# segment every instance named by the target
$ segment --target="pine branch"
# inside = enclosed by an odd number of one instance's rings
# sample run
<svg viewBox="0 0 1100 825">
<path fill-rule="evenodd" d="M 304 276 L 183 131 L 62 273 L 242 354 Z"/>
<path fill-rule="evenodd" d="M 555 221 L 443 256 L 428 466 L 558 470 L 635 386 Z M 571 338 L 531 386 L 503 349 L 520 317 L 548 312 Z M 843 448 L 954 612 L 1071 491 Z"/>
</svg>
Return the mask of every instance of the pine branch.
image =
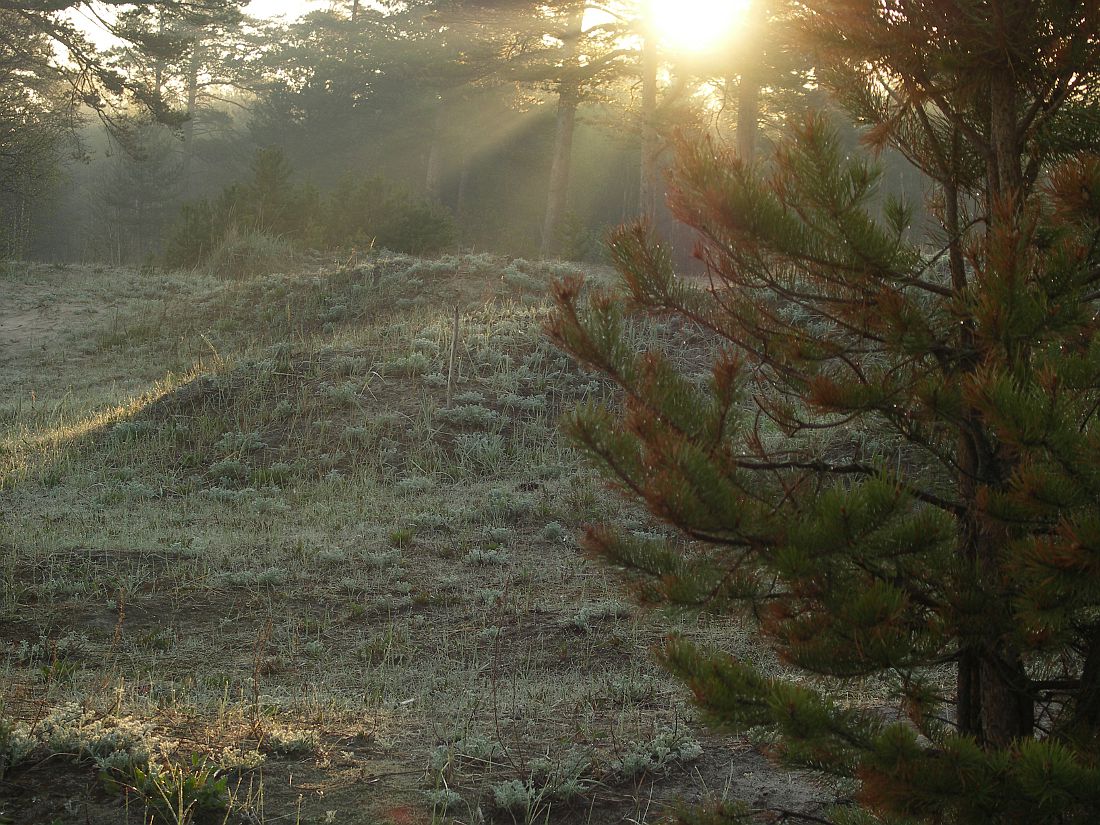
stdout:
<svg viewBox="0 0 1100 825">
<path fill-rule="evenodd" d="M 856 462 L 842 465 L 832 464 L 822 461 L 792 461 L 754 462 L 738 460 L 734 462 L 739 468 L 760 471 L 794 469 L 803 469 L 827 475 L 858 475 L 870 477 L 880 476 L 882 472 L 880 468 Z M 901 490 L 914 498 L 955 515 L 960 515 L 966 511 L 962 503 L 945 499 L 900 480 L 895 480 Z"/>
</svg>

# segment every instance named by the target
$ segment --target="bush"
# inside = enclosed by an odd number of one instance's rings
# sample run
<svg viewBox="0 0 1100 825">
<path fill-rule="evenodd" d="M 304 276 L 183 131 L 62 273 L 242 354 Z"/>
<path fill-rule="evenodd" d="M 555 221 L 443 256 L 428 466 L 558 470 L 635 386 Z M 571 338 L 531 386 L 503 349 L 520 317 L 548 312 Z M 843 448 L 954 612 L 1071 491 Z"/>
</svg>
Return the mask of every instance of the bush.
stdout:
<svg viewBox="0 0 1100 825">
<path fill-rule="evenodd" d="M 248 278 L 269 273 L 286 266 L 294 257 L 293 246 L 285 239 L 257 231 L 242 231 L 232 224 L 214 248 L 205 263 L 210 272 L 218 277 L 230 279 Z"/>
<path fill-rule="evenodd" d="M 345 181 L 324 199 L 312 188 L 291 183 L 291 168 L 278 148 L 261 149 L 253 163 L 251 180 L 228 185 L 215 200 L 200 200 L 184 206 L 166 244 L 165 263 L 172 267 L 196 267 L 205 264 L 222 277 L 247 277 L 268 271 L 286 259 L 293 246 L 363 247 L 374 246 L 415 255 L 436 254 L 455 243 L 456 227 L 448 209 L 380 177 Z"/>
<path fill-rule="evenodd" d="M 329 197 L 322 214 L 325 241 L 332 246 L 376 246 L 394 251 L 417 255 L 437 254 L 454 243 L 456 235 L 455 225 L 449 211 L 441 205 L 413 195 L 406 190 L 380 177 L 360 181 L 344 181 Z"/>
<path fill-rule="evenodd" d="M 214 209 L 206 199 L 183 205 L 174 229 L 166 244 L 165 259 L 166 265 L 173 268 L 193 268 L 199 266 L 208 257 L 220 238 L 215 230 Z"/>
<path fill-rule="evenodd" d="M 451 246 L 456 240 L 456 228 L 450 212 L 442 205 L 425 200 L 408 202 L 387 234 L 379 236 L 379 245 L 394 251 L 417 255 L 425 255 L 436 254 Z"/>
</svg>

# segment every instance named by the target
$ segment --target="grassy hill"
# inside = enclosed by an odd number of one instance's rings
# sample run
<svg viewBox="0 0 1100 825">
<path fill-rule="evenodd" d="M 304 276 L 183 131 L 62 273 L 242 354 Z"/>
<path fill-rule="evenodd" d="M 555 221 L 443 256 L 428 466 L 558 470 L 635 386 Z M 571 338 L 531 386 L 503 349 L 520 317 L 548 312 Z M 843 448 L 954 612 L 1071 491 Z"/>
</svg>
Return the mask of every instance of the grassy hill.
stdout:
<svg viewBox="0 0 1100 825">
<path fill-rule="evenodd" d="M 575 368 L 542 334 L 548 282 L 574 268 L 473 255 L 425 261 L 382 253 L 354 266 L 318 263 L 290 274 L 227 282 L 195 274 L 11 265 L 0 273 L 0 629 L 4 723 L 0 727 L 0 822 L 249 822 L 340 823 L 657 821 L 674 799 L 724 793 L 810 811 L 828 793 L 775 771 L 745 742 L 708 736 L 694 723 L 681 690 L 652 665 L 648 648 L 672 628 L 757 658 L 753 639 L 727 618 L 656 615 L 633 606 L 618 576 L 583 559 L 574 536 L 589 521 L 614 517 L 639 532 L 658 529 L 586 470 L 555 429 L 559 413 L 581 402 L 610 399 L 611 388 Z M 451 404 L 446 405 L 456 305 L 458 317 Z M 683 330 L 646 324 L 638 336 L 678 336 Z"/>
</svg>

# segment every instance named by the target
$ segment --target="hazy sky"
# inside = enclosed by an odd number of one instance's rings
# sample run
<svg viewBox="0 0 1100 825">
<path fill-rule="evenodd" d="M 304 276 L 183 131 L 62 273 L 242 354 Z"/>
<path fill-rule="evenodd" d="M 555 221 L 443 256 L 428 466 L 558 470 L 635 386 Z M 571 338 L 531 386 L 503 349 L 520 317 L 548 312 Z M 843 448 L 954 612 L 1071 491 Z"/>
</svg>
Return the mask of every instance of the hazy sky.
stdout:
<svg viewBox="0 0 1100 825">
<path fill-rule="evenodd" d="M 297 17 L 314 7 L 321 5 L 325 0 L 252 0 L 245 9 L 246 13 L 252 16 L 264 18 L 278 16 Z"/>
<path fill-rule="evenodd" d="M 298 17 L 314 8 L 324 7 L 329 0 L 252 0 L 245 8 L 245 13 L 253 17 L 266 18 L 277 16 L 285 16 L 292 19 Z M 107 33 L 94 18 L 78 7 L 67 12 L 85 32 L 95 45 L 101 48 L 107 48 L 118 44 L 117 40 Z"/>
<path fill-rule="evenodd" d="M 736 29 L 751 0 L 652 0 L 654 16 L 664 44 L 674 49 L 690 51 L 711 48 Z M 294 19 L 313 9 L 326 7 L 332 0 L 251 0 L 245 8 L 246 14 L 259 18 L 283 17 Z M 70 13 L 96 45 L 103 48 L 118 44 L 112 37 L 87 13 L 77 7 Z M 370 5 L 371 0 L 365 0 L 364 5 Z"/>
</svg>

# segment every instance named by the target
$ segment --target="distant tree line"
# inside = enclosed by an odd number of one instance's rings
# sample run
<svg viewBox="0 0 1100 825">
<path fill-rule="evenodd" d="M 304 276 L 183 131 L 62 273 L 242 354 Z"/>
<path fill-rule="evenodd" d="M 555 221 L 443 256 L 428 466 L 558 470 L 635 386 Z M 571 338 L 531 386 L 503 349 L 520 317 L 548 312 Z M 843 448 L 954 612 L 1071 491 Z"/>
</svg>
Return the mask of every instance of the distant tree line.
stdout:
<svg viewBox="0 0 1100 825">
<path fill-rule="evenodd" d="M 288 23 L 248 19 L 237 0 L 167 1 L 144 4 L 105 4 L 116 46 L 98 50 L 55 3 L 48 12 L 29 2 L 0 8 L 0 95 L 20 128 L 0 122 L 0 234 L 5 255 L 192 265 L 221 241 L 204 233 L 206 223 L 303 247 L 374 243 L 427 253 L 452 245 L 518 254 L 600 260 L 607 229 L 642 213 L 669 229 L 662 170 L 670 137 L 677 130 L 711 134 L 765 159 L 780 124 L 793 113 L 826 104 L 806 57 L 781 46 L 791 7 L 783 0 L 758 3 L 735 38 L 716 54 L 680 55 L 663 48 L 640 0 L 598 7 L 583 0 L 491 3 L 478 0 L 419 0 L 368 4 L 346 0 Z M 281 157 L 280 217 L 255 212 L 256 164 L 269 163 Z M 890 154 L 885 189 L 920 195 L 922 175 L 899 155 Z M 842 124 L 853 146 L 858 136 L 851 125 Z"/>
</svg>

